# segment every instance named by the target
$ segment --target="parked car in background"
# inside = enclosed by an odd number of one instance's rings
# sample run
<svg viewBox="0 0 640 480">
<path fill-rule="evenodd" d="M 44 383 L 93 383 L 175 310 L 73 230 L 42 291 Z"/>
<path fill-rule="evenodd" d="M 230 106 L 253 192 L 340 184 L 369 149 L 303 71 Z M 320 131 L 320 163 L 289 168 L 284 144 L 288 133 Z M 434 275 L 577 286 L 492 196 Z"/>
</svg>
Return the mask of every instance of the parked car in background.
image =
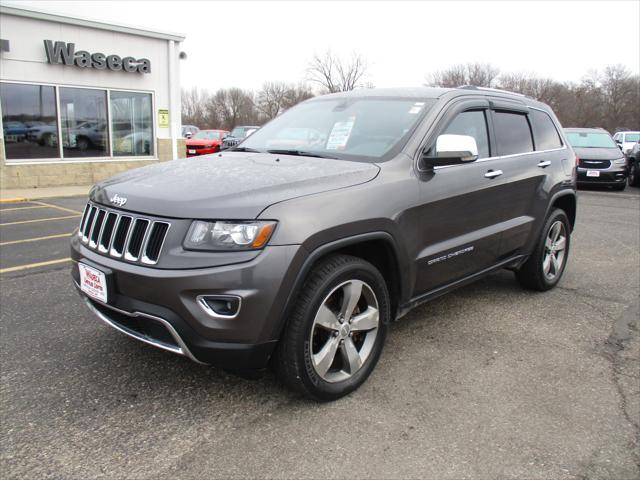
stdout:
<svg viewBox="0 0 640 480">
<path fill-rule="evenodd" d="M 237 145 L 242 141 L 253 133 L 261 127 L 258 126 L 238 126 L 233 128 L 230 134 L 225 138 L 221 147 L 221 150 L 224 150 L 233 147 Z"/>
<path fill-rule="evenodd" d="M 636 142 L 627 156 L 628 168 L 628 182 L 629 186 L 636 186 L 640 185 L 640 141 Z"/>
<path fill-rule="evenodd" d="M 618 190 L 622 190 L 626 187 L 627 171 L 627 161 L 614 140 L 606 130 L 599 128 L 565 128 L 565 133 L 569 142 L 573 148 L 579 159 L 578 164 L 578 185 L 594 185 L 611 186 Z"/>
<path fill-rule="evenodd" d="M 210 129 L 208 130 L 201 130 L 191 137 L 186 140 L 187 156 L 191 156 L 211 154 L 219 151 L 224 138 L 230 133 L 225 130 L 220 130 Z"/>
<path fill-rule="evenodd" d="M 625 155 L 629 153 L 634 146 L 634 144 L 640 140 L 640 132 L 636 131 L 626 131 L 622 132 L 617 132 L 613 137 L 614 140 L 619 147 Z"/>
<path fill-rule="evenodd" d="M 191 125 L 183 125 L 182 127 L 181 136 L 184 138 L 190 138 L 194 135 L 200 130 L 197 126 Z"/>
<path fill-rule="evenodd" d="M 29 129 L 27 133 L 27 139 L 36 142 L 40 145 L 50 145 L 52 140 L 52 136 L 57 134 L 57 123 L 54 121 L 48 124 L 41 122 L 36 125 L 32 125 Z"/>
<path fill-rule="evenodd" d="M 24 123 L 17 121 L 7 121 L 3 123 L 3 134 L 5 142 L 16 142 L 21 141 L 25 139 L 28 132 L 28 127 Z"/>
</svg>

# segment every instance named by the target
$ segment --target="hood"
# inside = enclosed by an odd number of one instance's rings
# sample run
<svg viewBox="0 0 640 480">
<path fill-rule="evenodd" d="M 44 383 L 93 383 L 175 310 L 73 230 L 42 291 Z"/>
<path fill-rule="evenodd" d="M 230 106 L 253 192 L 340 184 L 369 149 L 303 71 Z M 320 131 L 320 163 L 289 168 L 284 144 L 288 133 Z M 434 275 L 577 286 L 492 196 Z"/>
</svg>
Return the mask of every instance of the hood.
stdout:
<svg viewBox="0 0 640 480">
<path fill-rule="evenodd" d="M 189 146 L 194 146 L 211 145 L 220 144 L 222 140 L 218 139 L 195 139 L 191 138 L 186 140 L 186 145 Z"/>
<path fill-rule="evenodd" d="M 581 159 L 602 160 L 612 160 L 622 158 L 623 154 L 621 150 L 617 147 L 613 148 L 594 148 L 574 147 L 573 149 L 578 157 Z"/>
<path fill-rule="evenodd" d="M 255 219 L 263 209 L 273 204 L 294 198 L 347 187 L 367 182 L 375 178 L 380 170 L 376 164 L 339 160 L 258 153 L 229 152 L 221 155 L 207 155 L 194 158 L 158 163 L 120 174 L 96 185 L 89 194 L 92 200 L 107 206 L 115 206 L 109 199 L 116 195 L 127 200 L 121 209 L 157 216 L 204 219 Z"/>
</svg>

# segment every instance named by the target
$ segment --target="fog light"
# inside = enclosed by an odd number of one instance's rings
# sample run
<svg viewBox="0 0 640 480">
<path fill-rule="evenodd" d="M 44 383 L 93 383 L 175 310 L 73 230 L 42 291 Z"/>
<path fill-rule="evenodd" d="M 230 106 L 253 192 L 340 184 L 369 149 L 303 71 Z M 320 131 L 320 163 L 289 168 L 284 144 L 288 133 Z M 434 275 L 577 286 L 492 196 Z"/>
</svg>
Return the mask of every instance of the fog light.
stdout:
<svg viewBox="0 0 640 480">
<path fill-rule="evenodd" d="M 197 301 L 201 308 L 210 316 L 215 318 L 232 319 L 238 315 L 241 307 L 241 297 L 236 296 L 218 295 L 201 295 L 197 297 Z"/>
</svg>

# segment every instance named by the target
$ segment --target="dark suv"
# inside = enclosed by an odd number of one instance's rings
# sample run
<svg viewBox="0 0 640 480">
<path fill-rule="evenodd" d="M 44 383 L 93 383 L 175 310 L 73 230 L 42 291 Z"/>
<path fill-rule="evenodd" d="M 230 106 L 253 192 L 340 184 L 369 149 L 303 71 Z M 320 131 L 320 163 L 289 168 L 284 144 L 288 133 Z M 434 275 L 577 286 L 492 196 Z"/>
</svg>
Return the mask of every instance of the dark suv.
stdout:
<svg viewBox="0 0 640 480">
<path fill-rule="evenodd" d="M 380 357 L 389 323 L 418 305 L 502 268 L 512 269 L 523 286 L 543 292 L 557 285 L 565 269 L 576 212 L 576 158 L 548 106 L 518 94 L 466 87 L 457 89 L 368 89 L 313 98 L 289 110 L 246 139 L 239 147 L 216 155 L 215 161 L 205 157 L 155 164 L 116 176 L 93 187 L 77 233 L 72 236 L 73 280 L 89 308 L 107 324 L 132 337 L 201 362 L 239 371 L 273 366 L 284 383 L 315 399 L 332 400 L 353 391 L 366 380 Z"/>
<path fill-rule="evenodd" d="M 225 150 L 233 147 L 237 145 L 260 128 L 259 126 L 236 126 L 232 130 L 223 140 L 220 150 Z"/>
</svg>

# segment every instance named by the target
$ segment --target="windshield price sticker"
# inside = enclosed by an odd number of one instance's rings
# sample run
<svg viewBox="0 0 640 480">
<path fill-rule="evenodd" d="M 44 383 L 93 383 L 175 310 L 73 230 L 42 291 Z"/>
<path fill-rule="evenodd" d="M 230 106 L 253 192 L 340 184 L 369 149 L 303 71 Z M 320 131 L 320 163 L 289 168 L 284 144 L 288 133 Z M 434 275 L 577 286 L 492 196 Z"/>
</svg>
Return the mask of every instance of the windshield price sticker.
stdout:
<svg viewBox="0 0 640 480">
<path fill-rule="evenodd" d="M 408 112 L 410 114 L 415 114 L 419 113 L 422 109 L 424 105 L 424 102 L 416 102 L 410 109 Z"/>
<path fill-rule="evenodd" d="M 326 150 L 340 150 L 345 149 L 351 133 L 356 117 L 352 116 L 348 120 L 340 122 L 336 122 L 333 127 L 327 141 Z"/>
</svg>

